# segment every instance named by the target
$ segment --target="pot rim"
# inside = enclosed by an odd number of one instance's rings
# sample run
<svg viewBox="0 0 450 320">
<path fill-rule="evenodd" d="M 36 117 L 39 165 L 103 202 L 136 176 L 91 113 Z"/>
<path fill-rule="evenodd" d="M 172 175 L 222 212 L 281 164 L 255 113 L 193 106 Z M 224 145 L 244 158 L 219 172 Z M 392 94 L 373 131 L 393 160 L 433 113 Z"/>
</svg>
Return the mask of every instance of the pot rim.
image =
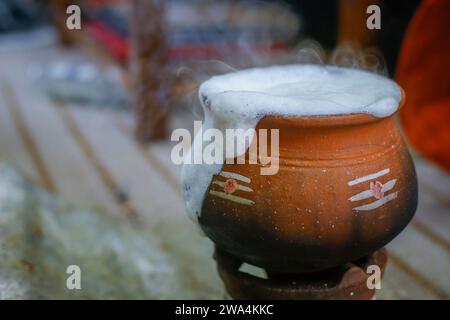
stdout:
<svg viewBox="0 0 450 320">
<path fill-rule="evenodd" d="M 405 101 L 405 95 L 404 90 L 400 87 L 402 96 L 398 107 L 395 112 L 388 116 L 384 117 L 376 117 L 370 114 L 360 113 L 340 115 L 321 116 L 305 116 L 307 117 L 293 116 L 265 115 L 260 121 L 265 125 L 276 128 L 281 126 L 284 127 L 321 127 L 344 126 L 360 125 L 375 122 L 381 121 L 385 119 L 393 117 L 403 106 Z"/>
</svg>

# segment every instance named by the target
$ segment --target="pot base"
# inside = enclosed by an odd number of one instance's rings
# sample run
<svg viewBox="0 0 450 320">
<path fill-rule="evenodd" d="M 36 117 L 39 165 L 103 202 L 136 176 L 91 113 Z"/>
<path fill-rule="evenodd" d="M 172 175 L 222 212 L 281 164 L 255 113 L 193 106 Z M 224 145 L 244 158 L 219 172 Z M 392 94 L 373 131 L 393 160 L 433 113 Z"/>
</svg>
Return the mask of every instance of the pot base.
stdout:
<svg viewBox="0 0 450 320">
<path fill-rule="evenodd" d="M 383 276 L 387 261 L 387 251 L 383 248 L 360 260 L 332 269 L 315 273 L 301 274 L 288 274 L 276 273 L 266 270 L 267 279 L 257 277 L 239 270 L 243 263 L 242 261 L 216 247 L 215 256 L 220 276 L 225 285 L 227 296 L 232 299 L 286 299 L 329 300 L 333 299 L 344 300 L 371 300 L 375 294 L 375 289 L 368 289 L 367 280 L 370 275 L 366 271 L 371 264 L 379 267 Z"/>
</svg>

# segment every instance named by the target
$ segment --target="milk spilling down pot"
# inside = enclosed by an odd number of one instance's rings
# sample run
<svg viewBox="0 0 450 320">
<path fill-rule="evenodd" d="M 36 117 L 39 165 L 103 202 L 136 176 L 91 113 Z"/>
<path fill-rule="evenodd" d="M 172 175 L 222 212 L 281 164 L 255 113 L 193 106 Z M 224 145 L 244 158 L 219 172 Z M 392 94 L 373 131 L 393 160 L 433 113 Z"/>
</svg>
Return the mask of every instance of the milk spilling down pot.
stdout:
<svg viewBox="0 0 450 320">
<path fill-rule="evenodd" d="M 392 117 L 403 102 L 403 92 L 396 83 L 385 77 L 365 71 L 331 66 L 303 65 L 289 65 L 244 70 L 214 77 L 202 84 L 199 93 L 205 115 L 203 129 L 214 128 L 224 131 L 228 128 L 279 130 L 278 171 L 271 175 L 260 174 L 265 163 L 249 164 L 228 163 L 223 155 L 223 162 L 214 164 L 184 164 L 182 172 L 182 186 L 189 216 L 198 222 L 204 233 L 220 248 L 245 262 L 278 272 L 306 272 L 327 269 L 364 257 L 385 245 L 404 229 L 413 216 L 417 205 L 417 184 L 414 166 L 400 132 Z M 250 144 L 237 146 L 237 156 L 251 157 L 253 152 L 259 152 L 260 145 L 250 139 Z M 196 135 L 194 143 L 203 147 L 202 136 Z"/>
</svg>

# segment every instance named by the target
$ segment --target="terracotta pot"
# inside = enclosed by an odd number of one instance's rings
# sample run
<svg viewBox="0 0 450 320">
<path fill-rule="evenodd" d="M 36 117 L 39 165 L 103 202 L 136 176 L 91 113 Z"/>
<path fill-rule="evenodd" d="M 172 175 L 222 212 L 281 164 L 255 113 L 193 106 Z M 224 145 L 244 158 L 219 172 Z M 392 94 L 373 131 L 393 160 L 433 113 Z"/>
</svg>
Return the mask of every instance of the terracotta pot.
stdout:
<svg viewBox="0 0 450 320">
<path fill-rule="evenodd" d="M 213 240 L 219 248 L 248 263 L 279 272 L 307 272 L 331 268 L 363 257 L 386 245 L 406 226 L 413 216 L 417 205 L 417 184 L 414 166 L 399 130 L 391 117 L 381 118 L 361 114 L 340 116 L 296 118 L 267 116 L 260 121 L 256 129 L 280 129 L 280 161 L 278 174 L 268 176 L 260 175 L 260 164 L 225 164 L 221 172 L 239 174 L 235 180 L 219 175 L 215 175 L 205 197 L 199 222 L 205 234 Z M 221 198 L 213 191 L 230 194 L 240 199 L 231 197 Z M 230 188 L 237 183 L 248 188 Z"/>
<path fill-rule="evenodd" d="M 450 43 L 449 39 L 450 19 L 450 0 L 427 0 L 422 2 L 408 26 L 400 52 L 396 73 L 396 80 L 406 92 L 408 98 L 404 108 L 400 112 L 402 123 L 407 137 L 413 146 L 425 156 L 434 161 L 450 172 L 450 79 L 449 75 L 450 65 Z"/>
</svg>

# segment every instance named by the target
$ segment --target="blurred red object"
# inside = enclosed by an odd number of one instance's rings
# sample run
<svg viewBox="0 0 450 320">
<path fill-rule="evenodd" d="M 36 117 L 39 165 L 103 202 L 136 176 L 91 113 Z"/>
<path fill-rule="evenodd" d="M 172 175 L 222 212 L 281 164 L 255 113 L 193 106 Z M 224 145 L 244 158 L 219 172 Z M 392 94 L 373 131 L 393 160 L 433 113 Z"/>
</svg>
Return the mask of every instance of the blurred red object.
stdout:
<svg viewBox="0 0 450 320">
<path fill-rule="evenodd" d="M 401 120 L 407 137 L 414 147 L 422 154 L 450 171 L 450 24 L 450 0 L 424 0 L 418 8 L 408 27 L 402 46 L 396 72 L 396 79 L 406 92 L 406 101 L 404 106 L 400 111 Z"/>
</svg>

